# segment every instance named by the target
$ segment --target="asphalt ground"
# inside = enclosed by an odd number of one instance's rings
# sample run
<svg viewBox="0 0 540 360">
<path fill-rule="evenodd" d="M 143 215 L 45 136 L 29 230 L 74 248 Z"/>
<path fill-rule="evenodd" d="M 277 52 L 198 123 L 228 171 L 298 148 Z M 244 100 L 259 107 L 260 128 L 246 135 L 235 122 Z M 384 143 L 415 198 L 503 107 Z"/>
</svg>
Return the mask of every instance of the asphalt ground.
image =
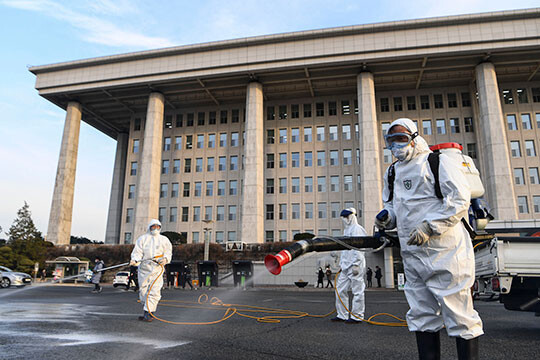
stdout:
<svg viewBox="0 0 540 360">
<path fill-rule="evenodd" d="M 282 319 L 280 323 L 260 323 L 255 320 L 236 315 L 219 324 L 199 326 L 173 325 L 160 322 L 144 323 L 136 319 L 143 312 L 135 293 L 106 286 L 102 294 L 91 294 L 88 286 L 57 285 L 41 287 L 33 285 L 22 290 L 12 289 L 0 289 L 0 359 L 417 359 L 415 336 L 405 328 L 355 324 L 333 323 L 327 318 L 298 318 Z M 481 359 L 540 359 L 540 319 L 531 313 L 506 311 L 498 302 L 476 301 L 475 306 L 484 321 L 485 335 L 480 338 Z M 220 298 L 224 303 L 229 303 L 305 311 L 314 314 L 326 314 L 334 308 L 334 293 L 328 289 L 258 288 L 246 290 L 217 288 L 203 292 Z M 403 318 L 408 308 L 403 292 L 390 290 L 371 290 L 366 292 L 366 316 L 385 311 Z M 208 309 L 160 306 L 155 314 L 170 321 L 205 322 L 221 319 L 226 308 Z M 163 290 L 163 300 L 195 302 L 203 290 Z M 455 341 L 442 332 L 442 359 L 456 359 Z M 173 305 L 188 305 L 168 302 Z"/>
</svg>

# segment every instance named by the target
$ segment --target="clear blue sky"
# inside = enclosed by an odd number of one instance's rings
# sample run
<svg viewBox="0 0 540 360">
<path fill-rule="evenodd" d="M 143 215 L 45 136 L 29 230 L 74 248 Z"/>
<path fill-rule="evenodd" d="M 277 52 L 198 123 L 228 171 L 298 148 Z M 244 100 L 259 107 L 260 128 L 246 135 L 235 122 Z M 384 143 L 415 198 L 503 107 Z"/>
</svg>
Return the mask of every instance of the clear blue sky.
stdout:
<svg viewBox="0 0 540 360">
<path fill-rule="evenodd" d="M 91 0 L 87 1 L 19 0 L 0 0 L 0 225 L 6 232 L 24 201 L 28 202 L 38 229 L 46 233 L 65 112 L 38 96 L 34 86 L 35 78 L 26 68 L 30 65 L 38 65 L 164 47 L 258 35 L 436 16 L 527 8 L 540 6 L 539 0 L 509 1 L 493 0 L 413 1 L 355 1 L 301 0 L 241 1 L 237 0 L 219 1 Z M 104 237 L 115 148 L 115 141 L 83 123 L 81 127 L 74 204 L 72 234 L 102 241 Z M 7 237 L 2 232 L 0 238 Z"/>
</svg>

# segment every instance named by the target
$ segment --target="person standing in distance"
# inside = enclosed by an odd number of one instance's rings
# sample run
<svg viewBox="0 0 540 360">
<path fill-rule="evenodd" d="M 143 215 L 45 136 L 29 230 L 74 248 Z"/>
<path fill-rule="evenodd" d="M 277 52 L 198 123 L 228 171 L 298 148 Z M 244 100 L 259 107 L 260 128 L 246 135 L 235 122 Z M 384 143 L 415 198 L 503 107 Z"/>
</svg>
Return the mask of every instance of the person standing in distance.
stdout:
<svg viewBox="0 0 540 360">
<path fill-rule="evenodd" d="M 138 238 L 131 254 L 131 266 L 138 266 L 139 298 L 143 306 L 144 314 L 138 318 L 142 321 L 151 322 L 153 319 L 150 313 L 154 313 L 161 298 L 161 291 L 163 284 L 162 267 L 169 263 L 172 258 L 172 246 L 168 238 L 160 234 L 161 224 L 158 220 L 152 219 L 149 224 L 146 233 Z"/>
<path fill-rule="evenodd" d="M 385 138 L 388 147 L 397 160 L 385 174 L 383 193 L 384 209 L 388 211 L 388 216 L 382 220 L 376 217 L 375 224 L 379 229 L 389 230 L 397 227 L 406 278 L 405 293 L 410 309 L 406 315 L 409 330 L 415 332 L 420 359 L 440 359 L 440 331 L 444 326 L 449 336 L 456 338 L 458 359 L 478 359 L 478 337 L 483 334 L 482 322 L 473 305 L 470 289 L 474 282 L 475 266 L 473 247 L 469 234 L 462 222 L 467 217 L 470 200 L 470 188 L 461 171 L 449 157 L 443 154 L 439 155 L 438 176 L 442 198 L 437 197 L 435 190 L 435 178 L 427 158 L 431 152 L 425 140 L 419 136 L 417 128 L 411 119 L 401 118 L 392 122 Z"/>
<path fill-rule="evenodd" d="M 92 293 L 101 293 L 103 288 L 100 285 L 100 281 L 102 274 L 101 270 L 104 268 L 104 263 L 100 258 L 96 256 L 95 261 L 95 265 L 93 271 L 92 277 L 91 278 L 91 282 L 95 287 L 92 291 Z"/>
<path fill-rule="evenodd" d="M 354 324 L 359 323 L 364 319 L 365 304 L 364 299 L 365 283 L 364 279 L 365 273 L 365 256 L 363 252 L 356 250 L 341 250 L 340 265 L 341 271 L 336 283 L 336 300 L 335 300 L 337 316 L 331 319 L 333 321 L 344 321 L 349 324 Z M 353 208 L 348 208 L 342 211 L 340 215 L 345 225 L 344 236 L 366 236 L 367 234 L 364 228 L 358 224 L 356 216 L 356 210 Z M 353 296 L 351 313 L 355 315 L 350 315 L 345 307 L 349 305 L 349 299 L 348 292 L 351 289 Z"/>
<path fill-rule="evenodd" d="M 378 288 L 381 288 L 381 284 L 382 272 L 381 268 L 378 265 L 376 266 L 375 277 L 377 281 Z"/>
</svg>

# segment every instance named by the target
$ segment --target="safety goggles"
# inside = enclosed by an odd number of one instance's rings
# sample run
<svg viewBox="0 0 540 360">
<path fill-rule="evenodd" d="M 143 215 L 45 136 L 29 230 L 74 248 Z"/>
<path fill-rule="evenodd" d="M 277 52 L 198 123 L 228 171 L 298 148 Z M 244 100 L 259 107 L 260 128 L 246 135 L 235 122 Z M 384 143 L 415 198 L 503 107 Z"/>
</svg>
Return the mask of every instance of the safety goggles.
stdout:
<svg viewBox="0 0 540 360">
<path fill-rule="evenodd" d="M 385 139 L 386 145 L 388 149 L 395 148 L 401 148 L 406 146 L 410 144 L 414 139 L 414 138 L 418 136 L 418 132 L 416 132 L 412 134 L 406 133 L 394 133 L 385 135 Z"/>
</svg>

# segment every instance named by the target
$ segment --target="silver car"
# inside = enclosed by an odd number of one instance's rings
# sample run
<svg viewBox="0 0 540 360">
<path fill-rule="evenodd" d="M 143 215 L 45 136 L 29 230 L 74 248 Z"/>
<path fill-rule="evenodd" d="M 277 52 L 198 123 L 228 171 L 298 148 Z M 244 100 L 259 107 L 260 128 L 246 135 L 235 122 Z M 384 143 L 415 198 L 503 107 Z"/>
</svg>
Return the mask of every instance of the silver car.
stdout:
<svg viewBox="0 0 540 360">
<path fill-rule="evenodd" d="M 1 276 L 0 281 L 0 288 L 7 288 L 11 286 L 22 286 L 29 285 L 33 282 L 31 276 L 25 273 L 15 272 L 8 268 L 0 265 L 0 272 Z"/>
</svg>

